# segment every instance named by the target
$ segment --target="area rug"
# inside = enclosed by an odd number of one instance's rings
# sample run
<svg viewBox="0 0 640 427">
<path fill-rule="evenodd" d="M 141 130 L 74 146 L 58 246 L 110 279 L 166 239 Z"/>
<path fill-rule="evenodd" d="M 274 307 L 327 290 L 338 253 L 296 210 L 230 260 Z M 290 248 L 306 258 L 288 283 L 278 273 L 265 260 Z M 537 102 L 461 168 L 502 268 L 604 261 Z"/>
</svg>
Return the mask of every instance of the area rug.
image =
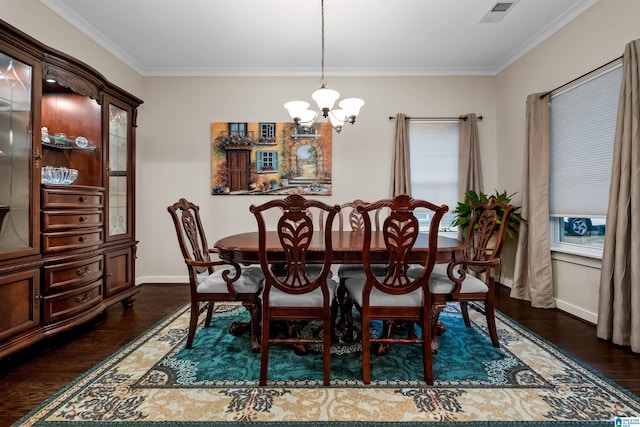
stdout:
<svg viewBox="0 0 640 427">
<path fill-rule="evenodd" d="M 395 345 L 387 355 L 372 357 L 372 383 L 366 387 L 361 380 L 361 344 L 340 342 L 332 347 L 332 386 L 322 387 L 322 360 L 315 348 L 305 355 L 297 355 L 289 347 L 273 346 L 270 352 L 269 385 L 258 387 L 259 355 L 251 353 L 249 336 L 233 337 L 227 331 L 228 324 L 238 320 L 249 320 L 246 312 L 239 304 L 218 305 L 211 327 L 199 327 L 192 349 L 185 350 L 189 312 L 188 305 L 181 308 L 54 396 L 15 425 L 28 426 L 229 426 L 242 424 L 278 427 L 359 426 L 614 426 L 617 417 L 627 421 L 640 414 L 640 400 L 500 313 L 496 313 L 501 349 L 492 348 L 485 326 L 484 315 L 471 309 L 472 328 L 464 326 L 458 307 L 452 303 L 440 317 L 447 330 L 439 339 L 440 350 L 434 357 L 435 385 L 424 384 L 419 345 Z M 316 325 L 309 323 L 300 333 L 314 334 Z M 380 325 L 371 324 L 372 333 L 377 333 Z"/>
</svg>

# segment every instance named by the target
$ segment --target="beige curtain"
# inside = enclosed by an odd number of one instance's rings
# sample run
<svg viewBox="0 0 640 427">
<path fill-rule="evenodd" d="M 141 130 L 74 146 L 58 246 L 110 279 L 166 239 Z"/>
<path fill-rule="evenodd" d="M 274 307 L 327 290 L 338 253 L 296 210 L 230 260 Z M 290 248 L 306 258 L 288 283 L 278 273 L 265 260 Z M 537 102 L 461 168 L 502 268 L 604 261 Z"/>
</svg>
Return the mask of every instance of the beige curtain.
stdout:
<svg viewBox="0 0 640 427">
<path fill-rule="evenodd" d="M 630 346 L 632 351 L 640 353 L 640 158 L 640 40 L 636 40 L 626 45 L 623 57 L 623 73 L 617 117 L 609 200 L 600 284 L 597 331 L 597 336 L 619 345 Z"/>
<path fill-rule="evenodd" d="M 526 111 L 526 128 L 522 186 L 522 215 L 528 222 L 521 224 L 518 237 L 513 286 L 511 292 L 511 297 L 531 301 L 532 307 L 545 308 L 554 307 L 549 228 L 549 96 L 538 93 L 527 96 Z"/>
<path fill-rule="evenodd" d="M 405 114 L 398 113 L 396 117 L 396 129 L 395 144 L 393 166 L 393 196 L 400 194 L 411 194 L 411 183 L 410 160 L 409 154 L 410 152 L 409 139 L 408 120 Z"/>
<path fill-rule="evenodd" d="M 480 150 L 477 126 L 477 118 L 475 114 L 469 114 L 460 118 L 459 125 L 459 156 L 458 179 L 458 200 L 463 201 L 465 192 L 472 190 L 479 192 L 483 191 L 482 178 L 482 171 L 480 159 Z"/>
</svg>

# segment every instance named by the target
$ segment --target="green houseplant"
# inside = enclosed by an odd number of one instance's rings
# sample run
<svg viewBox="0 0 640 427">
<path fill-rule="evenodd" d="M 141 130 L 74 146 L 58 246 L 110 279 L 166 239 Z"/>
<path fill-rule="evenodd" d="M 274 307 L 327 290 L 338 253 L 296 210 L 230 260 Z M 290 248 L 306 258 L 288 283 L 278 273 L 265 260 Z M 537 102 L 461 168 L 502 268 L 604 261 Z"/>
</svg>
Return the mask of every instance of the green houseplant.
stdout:
<svg viewBox="0 0 640 427">
<path fill-rule="evenodd" d="M 455 219 L 452 221 L 451 226 L 456 226 L 462 230 L 463 234 L 466 234 L 471 218 L 472 207 L 481 202 L 487 201 L 490 196 L 482 192 L 477 192 L 472 190 L 465 193 L 465 200 L 458 203 L 452 213 L 456 215 Z M 520 215 L 520 206 L 516 206 L 511 215 L 509 221 L 507 228 L 507 238 L 515 238 L 519 229 L 520 223 L 527 221 Z M 515 193 L 508 195 L 506 191 L 500 193 L 496 190 L 493 196 L 498 200 L 507 204 L 511 204 L 512 198 Z"/>
</svg>

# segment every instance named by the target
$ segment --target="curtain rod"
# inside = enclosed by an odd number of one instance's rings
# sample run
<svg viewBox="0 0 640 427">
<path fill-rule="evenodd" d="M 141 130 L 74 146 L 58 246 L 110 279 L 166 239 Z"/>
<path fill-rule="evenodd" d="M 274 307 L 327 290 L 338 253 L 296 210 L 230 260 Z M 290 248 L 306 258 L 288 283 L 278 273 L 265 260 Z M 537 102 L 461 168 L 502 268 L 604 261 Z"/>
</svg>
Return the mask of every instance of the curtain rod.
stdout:
<svg viewBox="0 0 640 427">
<path fill-rule="evenodd" d="M 462 120 L 466 121 L 468 116 L 459 116 L 457 117 L 406 117 L 407 120 L 432 120 L 436 121 L 441 120 L 458 120 L 462 119 Z M 392 120 L 396 119 L 396 116 L 389 116 L 389 119 Z M 482 120 L 483 116 L 481 115 L 476 117 L 478 120 Z"/>
<path fill-rule="evenodd" d="M 555 88 L 541 95 L 540 98 L 541 99 L 560 89 L 573 83 L 579 80 L 600 69 L 608 66 L 623 58 L 620 56 L 616 58 L 588 72 L 587 72 L 580 76 Z"/>
</svg>

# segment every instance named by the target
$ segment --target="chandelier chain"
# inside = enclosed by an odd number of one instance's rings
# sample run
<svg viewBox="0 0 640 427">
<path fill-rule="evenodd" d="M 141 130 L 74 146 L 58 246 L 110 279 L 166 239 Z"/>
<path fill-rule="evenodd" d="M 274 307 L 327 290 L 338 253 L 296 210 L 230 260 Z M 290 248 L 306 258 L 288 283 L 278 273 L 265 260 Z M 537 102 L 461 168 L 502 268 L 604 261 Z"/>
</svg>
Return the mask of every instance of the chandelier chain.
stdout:
<svg viewBox="0 0 640 427">
<path fill-rule="evenodd" d="M 325 64 L 325 23 L 324 0 L 321 0 L 321 77 L 320 81 L 321 87 L 325 87 L 326 85 L 324 70 Z"/>
<path fill-rule="evenodd" d="M 325 15 L 324 0 L 321 0 L 321 67 L 320 88 L 313 92 L 312 97 L 316 102 L 321 112 L 317 112 L 309 109 L 309 103 L 304 101 L 291 101 L 284 104 L 294 122 L 294 126 L 300 126 L 307 131 L 315 126 L 319 116 L 326 118 L 333 129 L 340 132 L 344 123 L 354 124 L 364 101 L 359 98 L 347 98 L 339 102 L 338 108 L 334 108 L 334 104 L 338 99 L 340 95 L 337 91 L 327 88 L 325 78 Z"/>
</svg>

